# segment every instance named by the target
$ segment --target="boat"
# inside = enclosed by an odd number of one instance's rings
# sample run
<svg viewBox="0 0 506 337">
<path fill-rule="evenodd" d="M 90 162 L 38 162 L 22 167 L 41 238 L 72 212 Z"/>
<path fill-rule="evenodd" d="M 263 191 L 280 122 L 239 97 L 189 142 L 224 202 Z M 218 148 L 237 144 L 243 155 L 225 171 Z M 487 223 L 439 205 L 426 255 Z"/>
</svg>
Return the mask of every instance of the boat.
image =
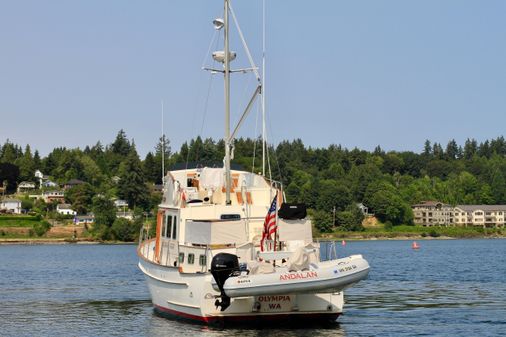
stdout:
<svg viewBox="0 0 506 337">
<path fill-rule="evenodd" d="M 321 261 L 321 245 L 313 240 L 311 221 L 303 204 L 288 203 L 284 197 L 282 184 L 265 175 L 265 160 L 260 174 L 231 168 L 233 140 L 239 127 L 258 95 L 262 93 L 262 81 L 254 64 L 248 69 L 232 70 L 229 63 L 238 56 L 229 50 L 229 15 L 231 14 L 242 38 L 243 38 L 229 0 L 224 0 L 224 17 L 212 21 L 216 30 L 224 30 L 224 50 L 213 53 L 213 58 L 224 65 L 222 69 L 206 68 L 211 71 L 223 73 L 225 82 L 225 155 L 223 167 L 188 167 L 170 170 L 163 176 L 163 196 L 157 212 L 156 227 L 142 227 L 137 250 L 140 270 L 144 273 L 155 311 L 162 315 L 210 324 L 228 322 L 256 322 L 260 320 L 292 321 L 311 320 L 335 321 L 343 311 L 344 301 L 343 290 L 368 276 L 369 263 L 360 255 Z M 230 132 L 230 74 L 234 72 L 244 73 L 248 71 L 254 72 L 259 82 L 236 128 Z M 243 40 L 246 53 L 250 54 Z"/>
<path fill-rule="evenodd" d="M 339 292 L 365 278 L 369 271 L 369 266 L 366 260 L 360 255 L 353 255 L 346 258 L 312 264 L 305 270 L 291 270 L 287 267 L 272 268 L 269 273 L 250 274 L 249 270 L 243 271 L 228 277 L 223 286 L 224 293 L 231 298 L 247 296 L 277 295 L 296 294 L 310 292 L 326 292 L 330 293 Z M 217 291 L 221 290 L 215 281 L 212 287 Z"/>
</svg>

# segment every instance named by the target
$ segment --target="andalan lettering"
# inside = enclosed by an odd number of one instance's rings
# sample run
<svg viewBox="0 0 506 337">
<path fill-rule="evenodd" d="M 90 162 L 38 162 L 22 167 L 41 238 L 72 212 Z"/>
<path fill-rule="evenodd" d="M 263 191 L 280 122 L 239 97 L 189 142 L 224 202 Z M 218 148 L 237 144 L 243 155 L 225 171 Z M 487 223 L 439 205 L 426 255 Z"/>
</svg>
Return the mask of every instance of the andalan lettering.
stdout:
<svg viewBox="0 0 506 337">
<path fill-rule="evenodd" d="M 284 274 L 280 275 L 280 281 L 291 280 L 299 279 L 314 278 L 318 276 L 316 271 L 311 271 L 303 273 L 305 272 L 294 273 Z"/>
</svg>

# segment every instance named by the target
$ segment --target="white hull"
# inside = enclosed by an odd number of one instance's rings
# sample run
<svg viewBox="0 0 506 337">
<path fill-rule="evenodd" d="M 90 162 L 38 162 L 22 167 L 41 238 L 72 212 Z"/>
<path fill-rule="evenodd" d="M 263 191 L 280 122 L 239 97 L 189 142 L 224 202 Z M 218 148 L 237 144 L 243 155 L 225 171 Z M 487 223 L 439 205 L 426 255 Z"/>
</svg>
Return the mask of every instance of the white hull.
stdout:
<svg viewBox="0 0 506 337">
<path fill-rule="evenodd" d="M 178 268 L 163 266 L 152 263 L 141 257 L 139 267 L 145 274 L 152 301 L 157 311 L 178 317 L 208 323 L 225 320 L 240 321 L 274 318 L 296 316 L 300 319 L 303 315 L 312 318 L 318 317 L 329 319 L 336 319 L 342 312 L 344 302 L 342 293 L 267 295 L 232 298 L 230 307 L 223 311 L 215 307 L 216 296 L 221 294 L 212 288 L 212 275 L 208 273 L 180 273 Z"/>
<path fill-rule="evenodd" d="M 337 293 L 367 277 L 369 270 L 369 263 L 360 255 L 356 255 L 345 258 L 326 262 L 321 262 L 308 270 L 290 272 L 285 268 L 279 268 L 277 272 L 273 273 L 256 275 L 243 275 L 228 278 L 224 285 L 224 291 L 230 298 L 245 296 L 276 295 L 308 293 Z"/>
</svg>

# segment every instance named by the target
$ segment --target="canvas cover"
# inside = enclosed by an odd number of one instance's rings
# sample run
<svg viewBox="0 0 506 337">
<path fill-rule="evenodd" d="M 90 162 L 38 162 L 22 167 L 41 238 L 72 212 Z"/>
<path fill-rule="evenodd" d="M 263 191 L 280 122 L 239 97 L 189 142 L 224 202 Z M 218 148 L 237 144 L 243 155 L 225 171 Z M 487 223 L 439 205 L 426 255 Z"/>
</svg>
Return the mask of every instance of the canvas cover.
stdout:
<svg viewBox="0 0 506 337">
<path fill-rule="evenodd" d="M 280 218 L 290 220 L 303 219 L 307 217 L 307 213 L 306 206 L 305 204 L 297 204 L 293 203 L 291 204 L 287 203 L 283 203 L 280 208 L 278 212 L 279 219 Z"/>
<path fill-rule="evenodd" d="M 312 242 L 312 227 L 310 219 L 305 219 L 289 220 L 280 218 L 278 222 L 278 233 L 280 241 L 296 241 L 303 240 L 306 245 Z"/>
<path fill-rule="evenodd" d="M 271 263 L 264 261 L 252 261 L 248 263 L 248 268 L 250 272 L 251 275 L 260 274 L 267 274 L 276 272 L 274 267 Z"/>
<path fill-rule="evenodd" d="M 287 265 L 289 271 L 300 271 L 309 269 L 310 264 L 315 264 L 318 262 L 317 257 L 315 251 L 315 247 L 310 244 L 304 247 L 300 247 L 295 251 L 289 259 Z"/>
<path fill-rule="evenodd" d="M 220 188 L 224 185 L 224 172 L 223 168 L 211 168 L 205 167 L 200 174 L 199 183 L 202 188 L 213 190 L 216 190 Z"/>
<path fill-rule="evenodd" d="M 193 221 L 189 220 L 186 222 L 185 237 L 185 242 L 189 243 L 210 245 L 215 244 L 241 244 L 247 241 L 245 222 L 241 220 L 237 221 Z"/>
</svg>

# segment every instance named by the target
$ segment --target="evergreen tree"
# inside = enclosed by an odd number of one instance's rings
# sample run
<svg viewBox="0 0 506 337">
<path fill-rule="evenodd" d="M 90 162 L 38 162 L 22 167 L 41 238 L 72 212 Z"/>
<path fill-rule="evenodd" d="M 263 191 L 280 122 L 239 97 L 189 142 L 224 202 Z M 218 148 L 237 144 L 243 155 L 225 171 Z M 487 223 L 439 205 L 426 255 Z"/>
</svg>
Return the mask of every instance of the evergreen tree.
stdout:
<svg viewBox="0 0 506 337">
<path fill-rule="evenodd" d="M 471 140 L 468 138 L 465 143 L 464 147 L 464 151 L 463 153 L 464 159 L 469 160 L 476 154 L 477 150 L 477 141 L 474 139 Z"/>
<path fill-rule="evenodd" d="M 132 146 L 128 155 L 121 164 L 119 170 L 118 196 L 128 202 L 130 208 L 133 208 L 137 206 L 145 208 L 149 206 L 149 197 L 141 162 L 135 149 L 135 146 Z"/>
<path fill-rule="evenodd" d="M 16 163 L 20 169 L 20 175 L 19 179 L 22 181 L 30 181 L 34 180 L 34 171 L 35 173 L 34 163 L 31 151 L 30 145 L 26 145 L 25 151 L 22 157 L 18 158 L 16 161 Z"/>
<path fill-rule="evenodd" d="M 423 155 L 426 157 L 430 157 L 432 153 L 432 149 L 431 142 L 427 139 L 424 144 L 424 145 Z"/>
<path fill-rule="evenodd" d="M 39 169 L 40 171 L 41 167 L 41 160 L 40 155 L 38 151 L 39 150 L 35 150 L 33 158 L 33 165 L 35 170 Z"/>
<path fill-rule="evenodd" d="M 171 154 L 171 150 L 170 141 L 166 137 L 164 133 L 159 139 L 158 143 L 156 144 L 155 151 L 154 161 L 158 172 L 153 176 L 154 166 L 150 177 L 157 177 L 153 180 L 149 180 L 155 182 L 159 184 L 162 182 L 161 180 L 162 172 L 161 174 L 162 166 L 162 153 L 163 155 L 163 161 L 164 165 L 163 166 L 165 171 L 163 174 L 165 175 L 169 168 L 170 158 Z"/>
<path fill-rule="evenodd" d="M 122 128 L 118 133 L 116 137 L 114 142 L 111 145 L 111 149 L 112 153 L 124 156 L 126 156 L 130 153 L 131 145 L 126 135 L 125 131 Z"/>
<path fill-rule="evenodd" d="M 144 176 L 145 176 L 147 181 L 155 183 L 161 183 L 161 177 L 162 173 L 161 170 L 161 166 L 159 167 L 156 162 L 155 158 L 151 152 L 149 152 L 146 156 L 142 165 L 143 167 Z"/>
<path fill-rule="evenodd" d="M 459 153 L 459 149 L 457 144 L 455 140 L 453 138 L 452 140 L 448 142 L 445 153 L 447 159 L 450 160 L 454 160 L 458 158 Z"/>
</svg>

